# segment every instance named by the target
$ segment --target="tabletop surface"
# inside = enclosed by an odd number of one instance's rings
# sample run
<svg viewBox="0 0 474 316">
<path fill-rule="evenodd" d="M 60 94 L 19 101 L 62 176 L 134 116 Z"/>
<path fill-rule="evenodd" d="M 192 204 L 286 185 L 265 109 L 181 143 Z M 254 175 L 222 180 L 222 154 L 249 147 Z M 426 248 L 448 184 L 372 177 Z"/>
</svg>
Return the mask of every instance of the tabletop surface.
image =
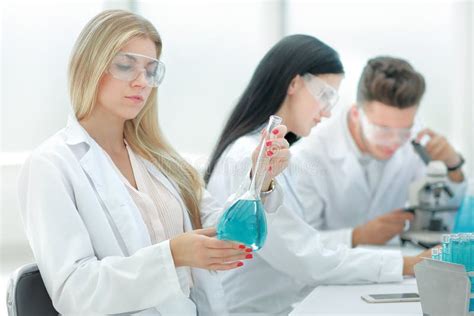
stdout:
<svg viewBox="0 0 474 316">
<path fill-rule="evenodd" d="M 296 307 L 290 314 L 291 316 L 314 315 L 336 315 L 340 316 L 345 315 L 399 315 L 404 315 L 419 316 L 423 315 L 420 302 L 375 303 L 368 303 L 361 298 L 362 295 L 392 293 L 406 293 L 417 292 L 416 278 L 405 278 L 403 282 L 397 283 L 372 284 L 356 285 L 336 285 L 318 286 L 300 303 Z M 405 246 L 401 247 L 397 245 L 373 246 L 360 246 L 363 248 L 375 249 L 396 250 L 401 251 L 403 255 L 408 256 L 419 254 L 423 249 L 407 243 Z"/>
<path fill-rule="evenodd" d="M 320 286 L 311 292 L 290 314 L 291 316 L 314 315 L 391 315 L 408 315 L 419 316 L 423 315 L 420 302 L 374 303 L 368 303 L 361 299 L 361 295 L 392 293 L 400 293 L 417 292 L 416 278 L 406 278 L 402 282 L 396 283 L 358 285 L 342 285 Z"/>
</svg>

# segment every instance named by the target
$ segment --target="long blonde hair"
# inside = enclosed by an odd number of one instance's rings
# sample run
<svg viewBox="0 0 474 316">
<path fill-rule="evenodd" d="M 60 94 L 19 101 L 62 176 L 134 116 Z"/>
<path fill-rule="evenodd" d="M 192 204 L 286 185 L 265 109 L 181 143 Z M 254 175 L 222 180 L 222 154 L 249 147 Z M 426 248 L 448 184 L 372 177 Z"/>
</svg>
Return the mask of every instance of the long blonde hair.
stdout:
<svg viewBox="0 0 474 316">
<path fill-rule="evenodd" d="M 152 24 L 141 16 L 122 10 L 107 10 L 94 17 L 83 29 L 74 47 L 69 66 L 69 88 L 72 105 L 77 119 L 82 120 L 90 115 L 96 103 L 100 80 L 113 58 L 127 42 L 134 38 L 146 38 L 151 40 L 155 43 L 158 59 L 161 53 L 162 44 L 160 36 Z M 202 195 L 203 182 L 197 171 L 180 156 L 166 141 L 159 127 L 158 120 L 157 97 L 157 88 L 153 88 L 141 112 L 134 119 L 126 121 L 124 128 L 124 136 L 128 143 L 135 152 L 151 162 L 177 185 L 182 198 L 191 218 L 194 228 L 202 228 L 199 207 Z"/>
</svg>

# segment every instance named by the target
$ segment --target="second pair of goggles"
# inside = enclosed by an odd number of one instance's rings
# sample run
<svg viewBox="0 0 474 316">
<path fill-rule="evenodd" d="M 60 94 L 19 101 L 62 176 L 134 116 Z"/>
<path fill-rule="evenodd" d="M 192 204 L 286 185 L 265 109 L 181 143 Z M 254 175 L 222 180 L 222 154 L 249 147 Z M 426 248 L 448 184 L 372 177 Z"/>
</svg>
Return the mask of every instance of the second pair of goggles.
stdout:
<svg viewBox="0 0 474 316">
<path fill-rule="evenodd" d="M 165 73 L 165 67 L 164 63 L 157 59 L 139 54 L 126 52 L 119 52 L 113 59 L 108 69 L 108 71 L 114 78 L 129 82 L 135 80 L 142 73 L 144 73 L 147 85 L 151 87 L 157 87 L 163 80 Z"/>
<path fill-rule="evenodd" d="M 408 128 L 395 128 L 383 126 L 378 125 L 371 122 L 367 117 L 363 109 L 359 105 L 358 110 L 359 114 L 363 132 L 365 137 L 371 142 L 378 145 L 402 145 L 412 137 L 412 127 Z"/>
<path fill-rule="evenodd" d="M 302 76 L 306 87 L 312 96 L 320 102 L 322 103 L 321 112 L 330 112 L 338 102 L 339 98 L 338 92 L 331 86 L 321 79 L 314 75 L 309 73 L 307 73 Z"/>
</svg>

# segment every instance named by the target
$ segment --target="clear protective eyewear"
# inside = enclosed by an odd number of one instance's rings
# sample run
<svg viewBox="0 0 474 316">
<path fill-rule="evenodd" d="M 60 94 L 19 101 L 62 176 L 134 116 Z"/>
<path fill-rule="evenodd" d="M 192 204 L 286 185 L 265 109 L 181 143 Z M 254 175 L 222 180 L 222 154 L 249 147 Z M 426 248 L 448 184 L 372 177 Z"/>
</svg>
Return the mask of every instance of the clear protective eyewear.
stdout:
<svg viewBox="0 0 474 316">
<path fill-rule="evenodd" d="M 139 54 L 126 52 L 119 52 L 113 59 L 108 69 L 108 73 L 117 79 L 129 82 L 135 80 L 143 73 L 144 73 L 147 84 L 150 87 L 157 87 L 163 80 L 165 73 L 165 67 L 164 63 L 157 59 Z"/>
<path fill-rule="evenodd" d="M 365 137 L 371 142 L 377 145 L 391 146 L 392 145 L 402 145 L 409 140 L 412 136 L 412 131 L 413 127 L 407 128 L 397 128 L 382 126 L 370 122 L 365 113 L 362 107 L 358 107 L 359 114 L 362 125 L 362 130 Z"/>
<path fill-rule="evenodd" d="M 302 76 L 306 87 L 312 96 L 320 102 L 322 103 L 321 112 L 330 112 L 335 106 L 339 100 L 339 96 L 337 90 L 318 77 L 309 73 L 307 73 Z"/>
</svg>

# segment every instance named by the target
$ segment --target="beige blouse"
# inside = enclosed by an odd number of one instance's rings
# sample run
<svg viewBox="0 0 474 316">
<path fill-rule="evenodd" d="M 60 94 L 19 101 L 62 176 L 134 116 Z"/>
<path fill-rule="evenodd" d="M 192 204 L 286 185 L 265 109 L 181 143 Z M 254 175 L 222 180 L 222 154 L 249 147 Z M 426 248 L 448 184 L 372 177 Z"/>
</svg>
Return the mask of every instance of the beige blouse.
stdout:
<svg viewBox="0 0 474 316">
<path fill-rule="evenodd" d="M 172 238 L 184 232 L 184 226 L 183 213 L 180 202 L 176 198 L 165 186 L 148 172 L 142 160 L 127 146 L 128 151 L 134 175 L 138 190 L 131 186 L 129 182 L 122 176 L 126 182 L 127 188 L 133 199 L 137 205 L 147 226 L 152 243 L 153 244 Z"/>
</svg>

